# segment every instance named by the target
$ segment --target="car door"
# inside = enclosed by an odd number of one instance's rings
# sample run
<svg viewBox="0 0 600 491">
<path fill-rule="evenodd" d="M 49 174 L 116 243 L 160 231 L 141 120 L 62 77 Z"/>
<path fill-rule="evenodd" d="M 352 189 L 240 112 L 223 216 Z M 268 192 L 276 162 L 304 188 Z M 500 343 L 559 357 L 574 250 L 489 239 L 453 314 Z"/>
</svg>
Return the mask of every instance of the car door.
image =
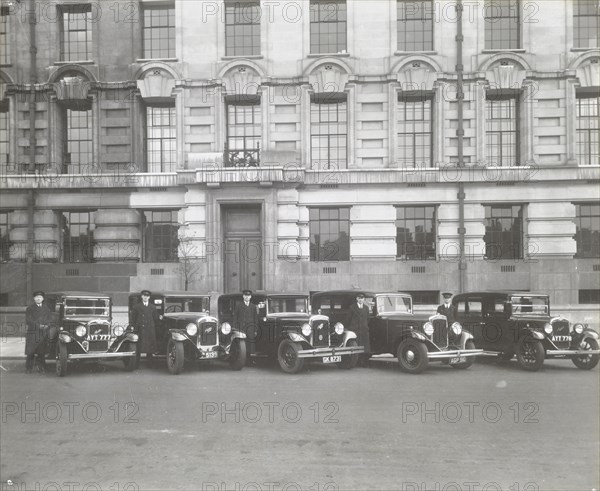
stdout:
<svg viewBox="0 0 600 491">
<path fill-rule="evenodd" d="M 456 304 L 457 310 L 457 318 L 463 327 L 465 329 L 473 335 L 476 347 L 486 349 L 486 345 L 484 329 L 484 324 L 482 314 L 482 299 L 481 295 L 472 296 L 471 295 L 460 298 Z"/>
<path fill-rule="evenodd" d="M 495 351 L 505 351 L 512 337 L 510 325 L 508 325 L 504 308 L 504 297 L 491 295 L 483 299 L 483 327 L 482 334 L 486 348 Z"/>
</svg>

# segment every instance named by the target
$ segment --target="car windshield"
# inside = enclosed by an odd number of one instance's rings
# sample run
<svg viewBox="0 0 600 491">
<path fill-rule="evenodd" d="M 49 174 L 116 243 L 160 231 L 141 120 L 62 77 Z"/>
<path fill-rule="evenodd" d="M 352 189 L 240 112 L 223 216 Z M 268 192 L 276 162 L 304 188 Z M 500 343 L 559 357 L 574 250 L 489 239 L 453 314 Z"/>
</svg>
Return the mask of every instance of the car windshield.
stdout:
<svg viewBox="0 0 600 491">
<path fill-rule="evenodd" d="M 110 313 L 110 300 L 107 298 L 66 298 L 64 301 L 64 316 L 94 316 L 109 317 Z"/>
<path fill-rule="evenodd" d="M 173 312 L 205 312 L 209 311 L 210 297 L 165 297 L 164 302 L 164 308 L 166 313 Z"/>
<path fill-rule="evenodd" d="M 379 295 L 377 298 L 377 311 L 379 314 L 386 313 L 411 313 L 412 311 L 411 299 L 409 297 L 397 295 Z"/>
<path fill-rule="evenodd" d="M 549 299 L 545 296 L 531 296 L 511 296 L 512 312 L 514 314 L 540 314 L 549 315 Z"/>
<path fill-rule="evenodd" d="M 268 313 L 308 313 L 308 297 L 272 297 L 267 300 Z"/>
</svg>

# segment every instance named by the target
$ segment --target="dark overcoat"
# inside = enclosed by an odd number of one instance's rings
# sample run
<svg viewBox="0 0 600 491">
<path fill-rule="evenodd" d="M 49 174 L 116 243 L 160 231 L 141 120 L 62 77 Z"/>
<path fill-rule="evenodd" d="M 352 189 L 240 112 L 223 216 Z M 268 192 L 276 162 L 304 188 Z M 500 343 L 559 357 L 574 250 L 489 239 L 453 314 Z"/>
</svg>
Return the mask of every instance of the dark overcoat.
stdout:
<svg viewBox="0 0 600 491">
<path fill-rule="evenodd" d="M 233 327 L 241 332 L 245 333 L 247 335 L 250 342 L 255 342 L 258 334 L 258 317 L 256 305 L 250 302 L 247 307 L 243 301 L 235 307 L 233 318 Z"/>
<path fill-rule="evenodd" d="M 33 303 L 26 308 L 26 330 L 25 355 L 31 355 L 37 352 L 40 353 L 45 351 L 45 345 L 46 341 L 45 336 L 46 328 L 52 324 L 52 314 L 50 310 L 43 302 L 41 306 L 37 306 L 37 304 Z"/>
<path fill-rule="evenodd" d="M 357 342 L 359 346 L 364 346 L 364 353 L 370 353 L 370 346 L 368 322 L 369 312 L 369 308 L 364 303 L 361 309 L 355 301 L 349 308 L 348 321 L 347 329 L 356 333 L 357 335 Z"/>
<path fill-rule="evenodd" d="M 447 317 L 448 325 L 452 325 L 455 321 L 456 315 L 456 307 L 452 304 L 448 307 L 444 304 L 440 305 L 439 305 L 437 309 L 437 313 L 443 315 Z"/>
<path fill-rule="evenodd" d="M 140 353 L 152 354 L 157 352 L 156 329 L 159 322 L 159 314 L 155 307 L 150 303 L 146 306 L 144 306 L 143 302 L 139 302 L 132 310 L 132 315 L 131 324 L 135 327 L 139 337 L 139 346 Z"/>
</svg>

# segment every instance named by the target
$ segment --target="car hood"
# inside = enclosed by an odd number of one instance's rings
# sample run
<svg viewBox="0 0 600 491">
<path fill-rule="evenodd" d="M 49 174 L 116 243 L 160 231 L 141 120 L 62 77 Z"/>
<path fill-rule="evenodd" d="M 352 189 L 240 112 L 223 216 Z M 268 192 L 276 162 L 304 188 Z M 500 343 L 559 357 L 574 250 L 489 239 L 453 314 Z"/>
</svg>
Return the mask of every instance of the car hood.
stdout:
<svg viewBox="0 0 600 491">
<path fill-rule="evenodd" d="M 528 315 L 522 315 L 516 316 L 514 315 L 510 317 L 513 320 L 523 322 L 534 322 L 545 323 L 550 322 L 551 318 L 548 316 L 542 315 L 544 316 Z"/>
<path fill-rule="evenodd" d="M 283 318 L 293 320 L 305 320 L 309 321 L 310 315 L 306 313 L 271 313 L 267 315 L 267 318 L 271 319 L 281 319 Z"/>
</svg>

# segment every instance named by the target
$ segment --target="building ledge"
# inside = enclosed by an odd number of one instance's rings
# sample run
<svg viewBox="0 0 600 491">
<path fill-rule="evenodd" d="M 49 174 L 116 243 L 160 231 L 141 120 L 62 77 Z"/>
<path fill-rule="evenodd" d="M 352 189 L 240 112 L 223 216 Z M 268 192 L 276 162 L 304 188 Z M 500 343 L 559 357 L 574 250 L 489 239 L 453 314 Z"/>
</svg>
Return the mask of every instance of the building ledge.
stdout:
<svg viewBox="0 0 600 491">
<path fill-rule="evenodd" d="M 149 188 L 177 186 L 177 176 L 176 172 L 168 173 L 140 173 L 108 172 L 97 174 L 66 174 L 62 175 L 50 174 L 38 174 L 0 175 L 0 185 L 5 189 L 81 189 L 104 188 Z"/>
</svg>

